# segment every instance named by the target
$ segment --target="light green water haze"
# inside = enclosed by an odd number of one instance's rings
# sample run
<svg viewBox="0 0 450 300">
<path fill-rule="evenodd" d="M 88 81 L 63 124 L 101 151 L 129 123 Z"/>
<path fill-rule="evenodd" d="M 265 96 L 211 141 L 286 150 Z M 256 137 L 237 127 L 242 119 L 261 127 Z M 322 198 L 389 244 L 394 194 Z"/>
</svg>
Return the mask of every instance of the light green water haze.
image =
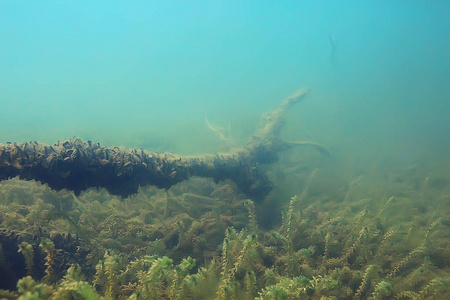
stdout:
<svg viewBox="0 0 450 300">
<path fill-rule="evenodd" d="M 93 175 L 111 179 L 119 191 L 132 187 L 137 175 L 144 174 L 144 180 L 162 185 L 189 174 L 200 174 L 190 165 L 168 168 L 164 161 L 146 173 L 133 165 L 123 164 L 118 153 L 98 172 L 91 172 L 86 164 L 76 168 L 78 150 L 67 164 L 53 157 L 34 168 L 21 171 L 22 176 L 42 179 L 44 184 L 7 177 L 24 164 L 13 149 L 0 156 L 0 298 L 16 299 L 18 295 L 1 289 L 16 290 L 25 298 L 83 298 L 132 299 L 304 299 L 450 299 L 450 0 L 238 0 L 215 1 L 183 0 L 84 0 L 62 1 L 0 0 L 0 143 L 34 141 L 49 144 L 77 137 L 112 147 L 119 146 L 186 155 L 224 152 L 245 144 L 259 125 L 262 116 L 304 86 L 311 92 L 288 112 L 280 138 L 284 141 L 308 141 L 320 143 L 330 151 L 329 157 L 311 146 L 288 149 L 279 153 L 277 162 L 248 166 L 243 160 L 241 172 L 221 166 L 217 160 L 214 166 L 232 178 L 217 183 L 211 178 L 192 177 L 167 189 L 145 186 L 126 198 L 108 193 L 106 189 L 91 188 L 78 194 L 66 190 L 54 191 L 47 186 L 84 186 Z M 265 197 L 249 199 L 238 186 L 269 187 L 259 180 L 259 171 L 264 172 L 273 187 Z M 222 127 L 226 142 L 213 132 L 209 126 Z M 221 174 L 210 170 L 216 180 Z M 86 278 L 74 271 L 81 268 Z"/>
<path fill-rule="evenodd" d="M 444 157 L 450 150 L 449 128 L 450 68 L 450 1 L 123 1 L 16 1 L 2 0 L 0 7 L 0 142 L 36 140 L 51 143 L 77 136 L 107 144 L 189 154 L 223 150 L 223 146 L 205 124 L 205 116 L 212 123 L 226 127 L 230 125 L 230 135 L 241 145 L 257 126 L 261 115 L 302 86 L 309 86 L 313 92 L 289 114 L 284 134 L 288 139 L 311 140 L 327 145 L 339 158 L 351 160 L 358 158 L 362 161 L 378 157 L 412 161 L 418 158 Z"/>
</svg>

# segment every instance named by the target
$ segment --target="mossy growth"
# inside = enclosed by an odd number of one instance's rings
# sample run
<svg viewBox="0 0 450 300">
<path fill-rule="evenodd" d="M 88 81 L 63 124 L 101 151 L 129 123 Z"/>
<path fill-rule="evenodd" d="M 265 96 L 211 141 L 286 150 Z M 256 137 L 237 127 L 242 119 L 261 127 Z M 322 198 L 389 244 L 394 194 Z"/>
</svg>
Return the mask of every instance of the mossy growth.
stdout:
<svg viewBox="0 0 450 300">
<path fill-rule="evenodd" d="M 165 191 L 149 187 L 126 199 L 111 196 L 101 190 L 89 190 L 78 197 L 65 191 L 55 192 L 42 185 L 15 179 L 0 183 L 0 235 L 5 242 L 7 228 L 17 236 L 16 249 L 22 255 L 24 272 L 28 275 L 18 281 L 17 290 L 0 292 L 1 297 L 8 299 L 285 299 L 445 299 L 450 297 L 450 221 L 445 212 L 450 210 L 450 201 L 444 201 L 450 190 L 437 190 L 427 184 L 428 209 L 423 208 L 423 194 L 411 187 L 388 182 L 381 192 L 372 188 L 373 180 L 368 177 L 353 178 L 334 193 L 331 188 L 321 189 L 324 174 L 319 170 L 302 170 L 303 183 L 294 197 L 285 199 L 282 211 L 273 213 L 282 214 L 281 222 L 269 229 L 259 226 L 257 218 L 265 203 L 256 205 L 239 193 L 231 182 L 216 184 L 210 180 L 195 178 Z M 0 264 L 9 267 L 7 253 L 2 253 Z"/>
</svg>

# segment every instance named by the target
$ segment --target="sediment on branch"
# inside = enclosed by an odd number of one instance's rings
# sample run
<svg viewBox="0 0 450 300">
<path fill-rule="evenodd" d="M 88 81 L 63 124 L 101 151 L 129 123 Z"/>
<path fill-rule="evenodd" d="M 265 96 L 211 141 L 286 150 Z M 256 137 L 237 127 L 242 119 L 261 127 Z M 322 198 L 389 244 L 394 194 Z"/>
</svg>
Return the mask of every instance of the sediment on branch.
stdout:
<svg viewBox="0 0 450 300">
<path fill-rule="evenodd" d="M 272 184 L 259 166 L 275 162 L 278 158 L 278 153 L 292 147 L 301 146 L 311 146 L 323 153 L 328 153 L 324 147 L 316 143 L 310 142 L 284 142 L 279 139 L 279 132 L 284 122 L 286 113 L 292 105 L 300 101 L 307 93 L 307 89 L 302 89 L 282 102 L 271 112 L 264 117 L 259 127 L 249 141 L 244 147 L 232 150 L 226 153 L 210 154 L 198 156 L 179 156 L 169 153 L 153 153 L 139 149 L 129 149 L 118 147 L 109 147 L 76 138 L 52 145 L 47 145 L 35 142 L 15 143 L 0 144 L 0 181 L 18 176 L 22 179 L 39 181 L 56 190 L 67 189 L 73 191 L 77 194 L 91 187 L 99 187 L 106 188 L 111 194 L 120 195 L 126 197 L 138 191 L 139 186 L 152 185 L 166 189 L 192 176 L 212 177 L 216 182 L 227 179 L 232 179 L 245 194 L 257 201 L 262 199 L 272 190 Z"/>
</svg>

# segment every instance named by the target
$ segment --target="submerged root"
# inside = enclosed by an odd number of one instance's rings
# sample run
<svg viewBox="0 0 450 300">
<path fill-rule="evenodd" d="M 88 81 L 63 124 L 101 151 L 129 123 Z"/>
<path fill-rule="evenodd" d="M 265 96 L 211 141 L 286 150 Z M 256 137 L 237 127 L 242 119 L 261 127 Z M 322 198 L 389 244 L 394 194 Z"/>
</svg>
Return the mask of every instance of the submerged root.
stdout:
<svg viewBox="0 0 450 300">
<path fill-rule="evenodd" d="M 215 182 L 227 179 L 233 180 L 246 195 L 258 201 L 262 200 L 272 189 L 272 183 L 259 166 L 275 162 L 278 158 L 278 153 L 294 146 L 312 146 L 324 154 L 328 153 L 324 147 L 316 143 L 310 142 L 283 142 L 278 138 L 288 110 L 296 103 L 303 99 L 307 93 L 307 89 L 302 89 L 284 101 L 263 119 L 263 121 L 250 140 L 244 147 L 235 149 L 223 154 L 195 156 L 180 156 L 168 153 L 152 153 L 142 150 L 109 147 L 76 138 L 50 146 L 35 142 L 17 143 L 0 144 L 0 181 L 18 176 L 22 179 L 39 181 L 47 184 L 52 188 L 56 190 L 66 189 L 74 191 L 76 195 L 90 187 L 104 187 L 112 194 L 125 197 L 137 192 L 140 186 L 151 185 L 166 189 L 193 176 L 212 177 Z M 211 130 L 219 131 L 210 125 Z M 226 139 L 222 132 L 221 137 Z"/>
</svg>

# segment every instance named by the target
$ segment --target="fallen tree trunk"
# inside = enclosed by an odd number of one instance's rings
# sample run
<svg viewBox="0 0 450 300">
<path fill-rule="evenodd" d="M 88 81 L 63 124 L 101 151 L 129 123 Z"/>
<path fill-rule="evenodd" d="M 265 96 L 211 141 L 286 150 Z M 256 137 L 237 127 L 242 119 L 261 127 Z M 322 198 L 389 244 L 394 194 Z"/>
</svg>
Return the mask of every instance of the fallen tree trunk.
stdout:
<svg viewBox="0 0 450 300">
<path fill-rule="evenodd" d="M 139 186 L 152 185 L 162 188 L 169 188 L 173 185 L 187 179 L 192 176 L 211 177 L 217 182 L 226 179 L 232 179 L 242 191 L 255 200 L 259 200 L 269 193 L 273 185 L 258 165 L 271 163 L 277 160 L 279 152 L 291 147 L 308 145 L 315 147 L 320 151 L 326 153 L 326 149 L 316 143 L 308 142 L 282 142 L 278 137 L 280 129 L 283 124 L 286 112 L 293 104 L 299 102 L 307 93 L 305 89 L 298 92 L 284 101 L 264 118 L 260 126 L 245 147 L 233 150 L 227 153 L 210 155 L 194 156 L 178 156 L 167 153 L 152 153 L 142 150 L 128 149 L 116 147 L 109 147 L 76 138 L 50 146 L 34 142 L 0 144 L 0 181 L 18 176 L 22 179 L 39 181 L 56 190 L 67 189 L 73 191 L 77 194 L 91 187 L 104 187 L 111 193 L 125 197 L 138 191 Z"/>
</svg>

